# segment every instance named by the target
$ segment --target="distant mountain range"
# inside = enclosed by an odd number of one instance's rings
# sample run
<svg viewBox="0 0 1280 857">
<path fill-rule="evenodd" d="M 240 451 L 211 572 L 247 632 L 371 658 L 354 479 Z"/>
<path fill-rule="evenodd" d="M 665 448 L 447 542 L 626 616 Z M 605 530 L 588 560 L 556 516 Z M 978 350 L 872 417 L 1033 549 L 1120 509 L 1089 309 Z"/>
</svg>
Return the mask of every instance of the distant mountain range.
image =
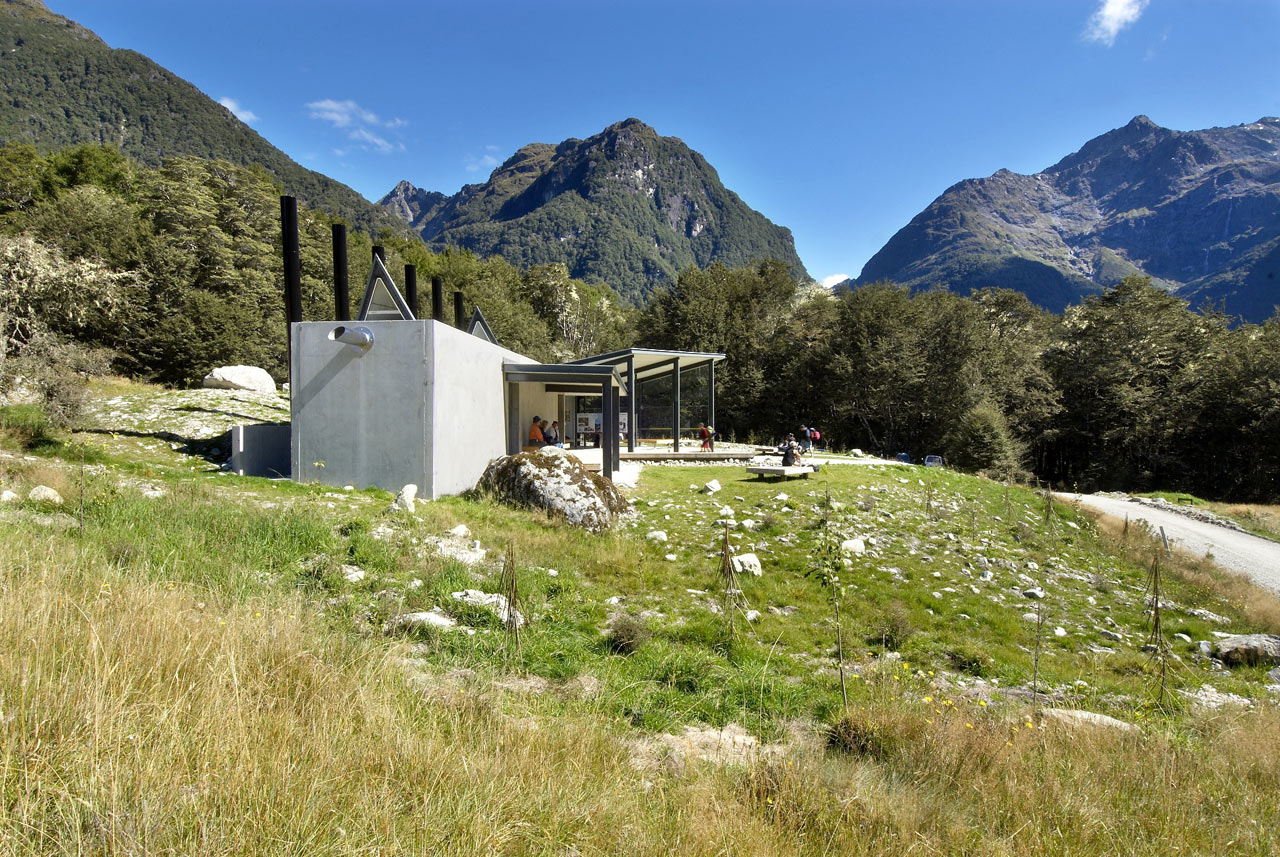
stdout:
<svg viewBox="0 0 1280 857">
<path fill-rule="evenodd" d="M 344 184 L 302 167 L 197 88 L 137 52 L 110 48 L 98 36 L 75 22 L 54 13 L 37 0 L 0 0 L 0 142 L 31 143 L 43 152 L 83 143 L 113 144 L 141 163 L 154 166 L 173 156 L 186 155 L 223 159 L 239 165 L 259 164 L 279 180 L 286 191 L 317 207 L 365 228 L 389 227 L 401 231 L 400 222 Z"/>
<path fill-rule="evenodd" d="M 1056 311 L 1131 274 L 1144 274 L 1198 306 L 1208 299 L 1224 304 L 1227 312 L 1258 323 L 1267 319 L 1280 301 L 1280 119 L 1268 117 L 1251 124 L 1187 132 L 1166 129 L 1139 115 L 1125 126 L 1102 135 L 1041 173 L 1023 176 L 1004 169 L 987 178 L 965 180 L 952 186 L 900 231 L 845 286 L 888 280 L 916 288 L 945 287 L 963 293 L 988 285 L 1022 290 L 1036 303 Z"/>
<path fill-rule="evenodd" d="M 655 130 L 637 119 L 627 119 L 585 140 L 570 139 L 556 145 L 536 143 L 525 146 L 494 170 L 486 183 L 466 186 L 451 196 L 420 189 L 403 180 L 379 202 L 411 225 L 432 248 L 461 247 L 483 256 L 499 255 L 519 267 L 562 261 L 576 278 L 607 283 L 625 297 L 642 302 L 656 284 L 671 280 L 687 266 L 705 267 L 717 261 L 734 268 L 766 257 L 788 263 L 796 280 L 809 280 L 788 229 L 775 225 L 726 188 L 706 159 L 676 138 L 659 136 Z"/>
</svg>

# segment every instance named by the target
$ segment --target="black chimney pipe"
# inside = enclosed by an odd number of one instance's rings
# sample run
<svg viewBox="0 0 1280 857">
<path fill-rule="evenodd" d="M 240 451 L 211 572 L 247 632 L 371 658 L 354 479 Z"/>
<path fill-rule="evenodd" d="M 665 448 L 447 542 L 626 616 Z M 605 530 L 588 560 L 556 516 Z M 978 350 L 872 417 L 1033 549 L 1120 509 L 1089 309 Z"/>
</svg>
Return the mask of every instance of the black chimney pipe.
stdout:
<svg viewBox="0 0 1280 857">
<path fill-rule="evenodd" d="M 466 324 L 464 316 L 463 301 L 463 292 L 459 290 L 453 292 L 454 304 L 455 327 L 461 330 L 465 329 Z"/>
<path fill-rule="evenodd" d="M 412 315 L 416 320 L 419 316 L 419 310 L 416 266 L 409 264 L 405 264 L 405 273 L 406 297 Z"/>
<path fill-rule="evenodd" d="M 373 245 L 372 250 L 372 255 L 382 261 L 385 268 L 386 261 L 385 248 L 381 245 Z"/>
<path fill-rule="evenodd" d="M 443 322 L 443 281 L 441 277 L 437 276 L 432 276 L 432 316 L 435 321 Z"/>
<path fill-rule="evenodd" d="M 347 236 L 346 224 L 336 223 L 332 225 L 332 237 L 334 276 L 335 320 L 340 321 L 350 321 Z"/>
<path fill-rule="evenodd" d="M 291 372 L 292 348 L 292 323 L 302 321 L 301 284 L 301 269 L 297 206 L 297 198 L 290 196 L 281 196 L 281 219 L 286 311 L 288 358 Z"/>
</svg>

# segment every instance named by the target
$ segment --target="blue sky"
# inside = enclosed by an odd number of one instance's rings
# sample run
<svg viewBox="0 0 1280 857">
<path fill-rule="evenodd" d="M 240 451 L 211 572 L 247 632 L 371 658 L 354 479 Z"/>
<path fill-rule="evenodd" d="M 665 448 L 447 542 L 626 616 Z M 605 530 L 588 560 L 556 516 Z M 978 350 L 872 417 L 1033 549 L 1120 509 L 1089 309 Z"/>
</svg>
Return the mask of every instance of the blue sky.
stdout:
<svg viewBox="0 0 1280 857">
<path fill-rule="evenodd" d="M 53 11 L 79 21 L 115 47 L 140 51 L 230 107 L 264 137 L 297 160 L 376 200 L 402 179 L 446 194 L 483 179 L 523 144 L 586 137 L 623 118 L 636 117 L 704 154 L 727 186 L 771 220 L 792 230 L 800 256 L 815 279 L 858 272 L 867 259 L 916 214 L 953 183 L 1004 169 L 1038 172 L 1095 137 L 1143 113 L 1165 127 L 1186 130 L 1245 123 L 1280 112 L 1280 2 L 1271 0 L 920 0 L 756 2 L 752 0 L 536 0 L 364 0 L 45 0 Z"/>
</svg>

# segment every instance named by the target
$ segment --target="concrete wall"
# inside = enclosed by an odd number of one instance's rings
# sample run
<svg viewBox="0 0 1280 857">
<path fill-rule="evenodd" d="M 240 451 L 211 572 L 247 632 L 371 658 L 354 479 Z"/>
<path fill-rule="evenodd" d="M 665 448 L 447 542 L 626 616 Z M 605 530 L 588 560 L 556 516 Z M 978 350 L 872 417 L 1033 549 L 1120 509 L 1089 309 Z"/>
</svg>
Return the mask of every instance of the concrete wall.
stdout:
<svg viewBox="0 0 1280 857">
<path fill-rule="evenodd" d="M 292 437 L 291 450 L 293 480 L 333 485 L 376 486 L 393 492 L 411 482 L 426 490 L 430 474 L 427 447 L 428 408 L 431 375 L 426 357 L 427 325 L 421 321 L 369 321 L 345 323 L 350 327 L 366 327 L 374 333 L 374 345 L 365 352 L 329 338 L 340 322 L 303 322 L 292 325 L 293 367 L 291 381 Z"/>
<path fill-rule="evenodd" d="M 289 423 L 267 423 L 263 424 L 245 424 L 233 426 L 231 430 L 231 441 L 232 447 L 231 466 L 232 472 L 242 475 L 276 478 L 289 476 L 291 465 L 291 427 Z"/>
<path fill-rule="evenodd" d="M 531 363 L 537 362 L 437 321 L 415 320 L 348 322 L 346 327 L 366 327 L 374 333 L 374 345 L 363 351 L 330 338 L 339 322 L 306 322 L 293 325 L 292 422 L 291 462 L 294 480 L 335 485 L 376 486 L 393 492 L 410 483 L 418 485 L 420 497 L 436 498 L 473 488 L 489 461 L 508 452 L 504 362 Z"/>
<path fill-rule="evenodd" d="M 460 493 L 473 487 L 491 460 L 507 453 L 506 421 L 506 386 L 503 379 L 503 362 L 531 363 L 535 361 L 442 323 L 429 322 L 428 339 L 434 378 L 430 410 L 431 422 L 428 439 L 432 472 L 429 486 L 423 486 L 423 494 L 432 498 Z"/>
</svg>

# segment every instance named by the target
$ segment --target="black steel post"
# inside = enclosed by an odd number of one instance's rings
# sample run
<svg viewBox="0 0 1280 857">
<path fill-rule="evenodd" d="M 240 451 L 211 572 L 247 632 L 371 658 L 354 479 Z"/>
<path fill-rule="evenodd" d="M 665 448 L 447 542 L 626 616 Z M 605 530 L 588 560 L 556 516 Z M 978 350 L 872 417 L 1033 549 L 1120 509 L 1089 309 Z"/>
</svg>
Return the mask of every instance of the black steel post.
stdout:
<svg viewBox="0 0 1280 857">
<path fill-rule="evenodd" d="M 637 402 L 638 396 L 637 381 L 634 357 L 627 357 L 628 389 L 628 451 L 633 453 L 636 451 L 638 428 L 638 406 Z"/>
<path fill-rule="evenodd" d="M 342 321 L 350 321 L 348 252 L 347 243 L 347 230 L 345 224 L 335 223 L 332 227 L 332 237 L 335 291 L 335 320 Z"/>
<path fill-rule="evenodd" d="M 443 281 L 441 277 L 437 276 L 432 276 L 432 318 L 436 321 L 443 322 Z"/>
<path fill-rule="evenodd" d="M 420 316 L 418 298 L 416 266 L 409 264 L 405 264 L 405 273 L 406 299 L 414 319 L 416 319 Z"/>
<path fill-rule="evenodd" d="M 713 428 L 716 424 L 715 407 L 715 362 L 713 359 L 708 365 L 708 420 L 707 425 Z"/>
<path fill-rule="evenodd" d="M 603 435 L 600 440 L 600 445 L 602 457 L 602 475 L 606 478 L 611 478 L 613 471 L 613 460 L 612 451 L 616 449 L 617 423 L 616 414 L 612 412 L 613 399 L 611 381 L 604 381 L 602 385 L 601 431 Z"/>
<path fill-rule="evenodd" d="M 286 309 L 288 359 L 291 373 L 292 357 L 292 323 L 302 321 L 300 250 L 298 228 L 297 201 L 293 196 L 281 196 L 281 220 Z"/>
<path fill-rule="evenodd" d="M 679 358 L 672 360 L 673 406 L 673 452 L 679 452 L 680 413 L 681 409 L 680 394 L 680 371 Z"/>
<path fill-rule="evenodd" d="M 455 325 L 457 329 L 465 330 L 466 326 L 466 319 L 464 313 L 463 292 L 459 290 L 453 292 Z"/>
<path fill-rule="evenodd" d="M 613 471 L 619 471 L 621 467 L 619 433 L 618 429 L 620 420 L 620 388 L 610 386 L 611 411 L 613 419 L 610 446 Z M 628 423 L 628 437 L 631 437 L 631 427 Z"/>
</svg>

